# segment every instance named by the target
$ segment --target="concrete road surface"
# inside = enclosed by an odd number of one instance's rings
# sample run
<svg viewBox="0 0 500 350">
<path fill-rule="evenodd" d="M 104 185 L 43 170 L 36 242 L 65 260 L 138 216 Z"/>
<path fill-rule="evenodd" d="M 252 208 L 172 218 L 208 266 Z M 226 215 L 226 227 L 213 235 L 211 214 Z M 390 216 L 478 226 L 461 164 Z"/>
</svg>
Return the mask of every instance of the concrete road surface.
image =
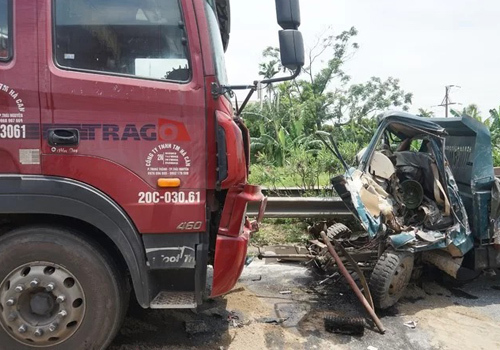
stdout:
<svg viewBox="0 0 500 350">
<path fill-rule="evenodd" d="M 343 280 L 330 280 L 320 285 L 322 279 L 309 269 L 299 264 L 273 263 L 255 260 L 245 270 L 236 289 L 226 296 L 205 305 L 198 311 L 164 311 L 140 310 L 137 306 L 132 308 L 119 335 L 111 346 L 110 350 L 211 349 L 215 350 L 278 349 L 440 349 L 500 349 L 500 276 L 483 276 L 464 286 L 458 287 L 443 281 L 439 274 L 427 277 L 420 285 L 411 285 L 402 301 L 396 307 L 379 314 L 387 330 L 385 335 L 378 334 L 376 329 L 368 327 L 363 336 L 352 336 L 327 333 L 324 329 L 324 317 L 330 315 L 356 317 L 365 315 L 357 300 Z M 406 322 L 414 322 L 415 328 L 407 327 Z"/>
</svg>

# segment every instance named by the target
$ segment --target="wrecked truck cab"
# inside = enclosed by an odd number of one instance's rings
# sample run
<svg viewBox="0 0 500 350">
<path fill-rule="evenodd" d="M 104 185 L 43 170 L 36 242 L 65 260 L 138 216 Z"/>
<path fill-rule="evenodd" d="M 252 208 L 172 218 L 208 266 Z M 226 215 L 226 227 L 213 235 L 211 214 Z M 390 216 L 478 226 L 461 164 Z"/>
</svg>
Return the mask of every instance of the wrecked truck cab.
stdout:
<svg viewBox="0 0 500 350">
<path fill-rule="evenodd" d="M 447 134 L 444 128 L 430 119 L 399 112 L 389 112 L 382 116 L 378 127 L 369 145 L 360 157 L 358 168 L 352 168 L 343 175 L 332 180 L 334 187 L 372 239 L 387 236 L 393 249 L 413 252 L 447 248 L 456 257 L 464 256 L 473 246 L 473 241 L 466 211 L 456 182 L 445 156 L 445 138 Z"/>
<path fill-rule="evenodd" d="M 370 288 L 375 306 L 382 309 L 392 306 L 400 299 L 413 274 L 422 268 L 423 264 L 433 265 L 452 277 L 462 281 L 472 279 L 485 269 L 500 267 L 500 181 L 494 174 L 491 139 L 488 128 L 482 123 L 466 116 L 445 119 L 417 117 L 406 113 L 390 112 L 380 117 L 378 127 L 369 145 L 358 154 L 358 167 L 348 168 L 344 162 L 346 173 L 331 180 L 337 192 L 365 230 L 367 242 L 359 242 L 359 233 L 347 237 L 335 235 L 336 230 L 330 230 L 335 243 L 352 247 L 350 254 L 358 257 L 358 266 L 370 266 Z M 336 156 L 341 158 L 332 136 Z M 377 259 L 363 257 L 373 254 Z"/>
</svg>

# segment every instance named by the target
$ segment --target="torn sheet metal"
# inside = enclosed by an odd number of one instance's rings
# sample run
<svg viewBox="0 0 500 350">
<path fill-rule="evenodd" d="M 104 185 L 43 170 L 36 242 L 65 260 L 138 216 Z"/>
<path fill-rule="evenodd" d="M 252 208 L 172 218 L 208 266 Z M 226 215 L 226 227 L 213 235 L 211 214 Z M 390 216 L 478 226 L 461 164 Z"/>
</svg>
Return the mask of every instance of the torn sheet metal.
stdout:
<svg viewBox="0 0 500 350">
<path fill-rule="evenodd" d="M 490 218 L 492 234 L 491 234 L 494 240 L 494 245 L 500 245 L 500 179 L 496 178 L 492 189 L 491 206 Z"/>
<path fill-rule="evenodd" d="M 399 249 L 406 245 L 416 242 L 416 237 L 415 233 L 411 232 L 404 232 L 397 235 L 393 235 L 389 236 L 390 241 L 392 246 L 396 249 Z"/>
<path fill-rule="evenodd" d="M 430 121 L 405 115 L 386 116 L 381 123 L 369 146 L 357 156 L 361 157 L 359 167 L 349 169 L 342 179 L 345 189 L 343 199 L 349 198 L 348 206 L 355 214 L 371 239 L 380 234 L 388 233 L 389 242 L 397 249 L 415 252 L 436 249 L 444 249 L 452 245 L 461 256 L 473 248 L 473 240 L 466 211 L 456 182 L 445 158 L 444 145 L 444 128 Z M 419 151 L 402 149 L 392 150 L 387 144 L 383 153 L 375 151 L 388 129 L 402 139 L 415 137 L 422 142 Z M 411 204 L 404 197 L 405 191 L 404 181 L 417 181 L 423 191 L 417 198 L 415 192 Z M 498 240 L 500 244 L 500 219 L 497 225 L 499 231 Z M 500 217 L 500 188 L 499 184 L 499 213 Z M 394 166 L 389 166 L 387 160 L 391 161 Z M 415 185 L 408 190 L 415 191 Z"/>
<path fill-rule="evenodd" d="M 346 174 L 346 179 L 345 186 L 347 191 L 349 191 L 351 198 L 353 207 L 355 208 L 356 212 L 361 224 L 365 230 L 369 233 L 370 237 L 374 237 L 378 231 L 380 226 L 380 218 L 377 219 L 373 216 L 369 214 L 362 201 L 359 192 L 362 186 L 362 184 L 359 178 L 361 174 L 358 170 L 352 168 L 349 173 Z"/>
<path fill-rule="evenodd" d="M 462 265 L 463 257 L 459 258 L 453 258 L 448 252 L 441 250 L 433 250 L 431 251 L 427 251 L 422 253 L 422 260 L 435 266 L 449 275 L 454 278 L 456 278 L 459 270 Z"/>
</svg>

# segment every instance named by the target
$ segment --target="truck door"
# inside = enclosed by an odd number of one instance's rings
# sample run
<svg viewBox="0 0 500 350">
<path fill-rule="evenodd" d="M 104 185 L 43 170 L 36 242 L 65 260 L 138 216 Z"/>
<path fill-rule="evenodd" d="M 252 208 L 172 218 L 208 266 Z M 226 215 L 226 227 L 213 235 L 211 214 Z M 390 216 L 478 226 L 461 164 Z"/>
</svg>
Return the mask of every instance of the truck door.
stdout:
<svg viewBox="0 0 500 350">
<path fill-rule="evenodd" d="M 47 18 L 45 40 L 49 49 L 45 56 L 48 69 L 44 77 L 48 104 L 42 113 L 43 132 L 42 153 L 42 170 L 44 174 L 67 177 L 89 184 L 107 194 L 126 210 L 141 233 L 203 232 L 205 228 L 206 151 L 205 96 L 200 48 L 192 2 L 175 0 L 155 1 L 129 0 L 45 0 L 44 9 Z"/>
<path fill-rule="evenodd" d="M 10 173 L 23 174 L 35 174 L 40 172 L 40 108 L 38 92 L 37 34 L 36 25 L 36 4 L 29 0 L 19 0 L 15 2 L 11 0 L 0 0 L 0 174 Z"/>
</svg>

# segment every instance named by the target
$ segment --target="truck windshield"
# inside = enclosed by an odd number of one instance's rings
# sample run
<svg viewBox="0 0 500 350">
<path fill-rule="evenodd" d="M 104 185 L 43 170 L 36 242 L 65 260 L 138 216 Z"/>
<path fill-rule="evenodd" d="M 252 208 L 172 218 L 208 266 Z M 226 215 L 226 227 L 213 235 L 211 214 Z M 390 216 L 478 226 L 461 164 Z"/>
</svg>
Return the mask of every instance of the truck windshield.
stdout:
<svg viewBox="0 0 500 350">
<path fill-rule="evenodd" d="M 142 78 L 175 81 L 188 81 L 191 77 L 184 29 L 178 25 L 183 19 L 179 0 L 155 1 L 127 0 L 55 0 L 55 59 L 61 67 L 97 72 L 134 76 Z"/>
<path fill-rule="evenodd" d="M 212 45 L 214 57 L 213 56 L 218 82 L 222 85 L 228 85 L 228 81 L 226 69 L 224 48 L 223 45 L 218 21 L 216 13 L 216 6 L 214 0 L 207 0 L 205 3 L 205 7 Z"/>
<path fill-rule="evenodd" d="M 8 60 L 10 52 L 9 31 L 9 23 L 8 19 L 10 11 L 10 2 L 7 0 L 0 0 L 0 60 Z"/>
</svg>

